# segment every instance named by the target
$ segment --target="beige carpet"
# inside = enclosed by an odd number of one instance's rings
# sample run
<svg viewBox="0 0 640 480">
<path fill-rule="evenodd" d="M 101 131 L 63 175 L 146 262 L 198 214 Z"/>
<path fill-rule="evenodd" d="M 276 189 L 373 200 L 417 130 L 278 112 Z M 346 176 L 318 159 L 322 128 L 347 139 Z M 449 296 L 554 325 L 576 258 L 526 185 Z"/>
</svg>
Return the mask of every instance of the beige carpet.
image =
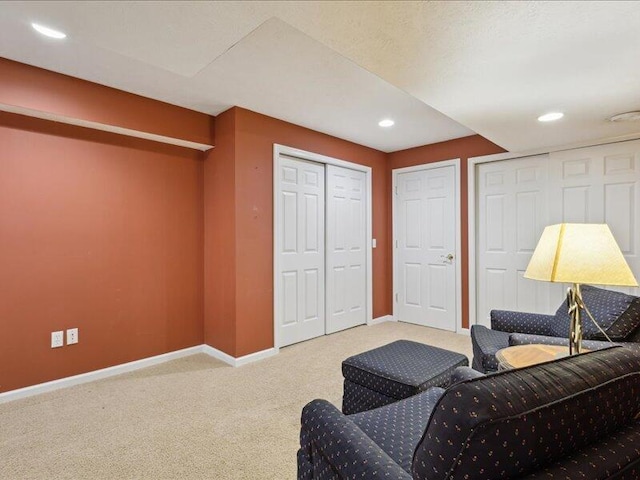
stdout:
<svg viewBox="0 0 640 480">
<path fill-rule="evenodd" d="M 464 353 L 471 359 L 470 337 L 407 324 L 385 323 L 375 326 L 363 326 L 282 349 L 279 355 L 236 369 L 202 354 L 195 355 L 116 377 L 0 405 L 0 478 L 14 480 L 33 479 L 295 479 L 300 414 L 302 407 L 313 398 L 326 398 L 340 407 L 342 384 L 340 363 L 346 357 L 401 338 L 410 339 Z"/>
</svg>

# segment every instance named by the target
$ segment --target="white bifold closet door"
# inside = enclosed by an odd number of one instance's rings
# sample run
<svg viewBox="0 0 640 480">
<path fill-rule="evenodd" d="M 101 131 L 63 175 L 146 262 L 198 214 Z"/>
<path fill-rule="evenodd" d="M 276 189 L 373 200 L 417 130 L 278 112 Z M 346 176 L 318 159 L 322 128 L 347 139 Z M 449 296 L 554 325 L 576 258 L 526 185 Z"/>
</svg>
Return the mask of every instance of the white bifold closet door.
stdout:
<svg viewBox="0 0 640 480">
<path fill-rule="evenodd" d="M 328 165 L 327 170 L 327 210 L 326 237 L 327 241 L 326 260 L 327 283 L 326 294 L 326 332 L 331 333 L 366 323 L 366 280 L 367 276 L 366 265 L 366 176 L 364 172 Z"/>
<path fill-rule="evenodd" d="M 604 223 L 608 224 L 636 278 L 640 278 L 640 161 L 640 141 L 632 141 L 556 152 L 545 155 L 481 164 L 477 168 L 477 250 L 476 265 L 477 303 L 477 323 L 489 325 L 489 314 L 492 309 L 504 309 L 543 313 L 553 313 L 564 299 L 567 285 L 528 280 L 522 277 L 545 225 L 564 223 Z M 637 295 L 640 289 L 623 287 L 605 287 Z"/>
<path fill-rule="evenodd" d="M 366 229 L 366 173 L 353 170 L 296 159 L 281 155 L 278 160 L 277 181 L 280 186 L 276 203 L 278 219 L 276 241 L 278 264 L 276 275 L 276 320 L 279 332 L 278 346 L 285 346 L 366 323 L 367 302 Z"/>
<path fill-rule="evenodd" d="M 310 339 L 325 334 L 325 173 L 324 165 L 280 156 L 278 172 L 280 188 L 278 201 L 280 222 L 276 228 L 280 228 L 279 240 L 278 305 L 277 315 L 279 323 L 280 347 Z"/>
</svg>

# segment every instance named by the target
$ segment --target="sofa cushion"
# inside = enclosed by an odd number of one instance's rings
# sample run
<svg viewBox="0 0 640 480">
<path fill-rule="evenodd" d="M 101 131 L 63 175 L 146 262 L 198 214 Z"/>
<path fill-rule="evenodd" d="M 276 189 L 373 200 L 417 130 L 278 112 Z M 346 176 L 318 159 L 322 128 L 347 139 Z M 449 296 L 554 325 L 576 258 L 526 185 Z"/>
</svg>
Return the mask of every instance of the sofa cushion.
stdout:
<svg viewBox="0 0 640 480">
<path fill-rule="evenodd" d="M 509 336 L 509 346 L 538 344 L 562 346 L 566 346 L 568 353 L 569 339 L 567 338 L 546 336 L 514 333 Z M 623 346 L 627 343 L 612 343 L 607 341 L 591 340 L 583 340 L 581 344 L 584 350 L 598 350 L 612 347 L 613 346 Z"/>
<path fill-rule="evenodd" d="M 640 430 L 640 423 L 636 422 L 622 428 L 611 435 L 591 444 L 585 448 L 560 459 L 557 463 L 541 469 L 526 477 L 527 480 L 580 479 L 598 480 L 602 479 L 633 480 L 640 478 Z M 610 461 L 594 461 L 594 459 L 607 459 Z"/>
<path fill-rule="evenodd" d="M 512 478 L 530 473 L 590 444 L 631 422 L 640 411 L 640 355 L 622 347 L 614 347 L 524 368 L 504 371 L 451 386 L 439 400 L 414 455 L 412 470 L 414 478 L 445 479 L 460 479 L 465 478 L 488 479 Z"/>
<path fill-rule="evenodd" d="M 469 365 L 467 357 L 459 353 L 407 340 L 399 340 L 348 358 L 342 364 L 342 371 L 345 379 L 392 398 L 399 399 L 405 398 L 435 386 L 446 386 L 454 369 L 459 366 Z"/>
<path fill-rule="evenodd" d="M 581 289 L 583 301 L 599 325 L 612 340 L 623 340 L 640 326 L 640 297 L 633 296 L 587 285 L 583 285 Z M 555 313 L 556 320 L 552 326 L 552 335 L 560 337 L 568 337 L 569 331 L 569 317 L 567 303 L 563 302 Z M 583 329 L 583 337 L 587 339 L 602 340 L 607 339 L 593 323 L 585 311 L 581 309 L 581 314 Z"/>
<path fill-rule="evenodd" d="M 444 392 L 442 388 L 435 387 L 408 398 L 383 407 L 349 416 L 355 424 L 399 465 L 410 474 L 413 453 L 426 427 L 427 423 L 435 405 Z"/>
</svg>

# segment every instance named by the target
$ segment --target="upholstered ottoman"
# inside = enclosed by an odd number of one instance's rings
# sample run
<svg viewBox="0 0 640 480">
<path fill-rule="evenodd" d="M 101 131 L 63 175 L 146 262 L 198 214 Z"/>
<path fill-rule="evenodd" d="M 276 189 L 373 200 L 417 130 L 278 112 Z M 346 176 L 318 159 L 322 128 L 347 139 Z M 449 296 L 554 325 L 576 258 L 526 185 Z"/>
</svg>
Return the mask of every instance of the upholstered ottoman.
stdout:
<svg viewBox="0 0 640 480">
<path fill-rule="evenodd" d="M 344 385 L 342 410 L 344 414 L 353 414 L 383 406 L 414 395 L 431 387 L 446 387 L 455 368 L 468 365 L 468 358 L 461 354 L 443 349 L 407 340 L 399 340 L 384 346 L 350 357 L 343 361 L 342 366 Z"/>
</svg>

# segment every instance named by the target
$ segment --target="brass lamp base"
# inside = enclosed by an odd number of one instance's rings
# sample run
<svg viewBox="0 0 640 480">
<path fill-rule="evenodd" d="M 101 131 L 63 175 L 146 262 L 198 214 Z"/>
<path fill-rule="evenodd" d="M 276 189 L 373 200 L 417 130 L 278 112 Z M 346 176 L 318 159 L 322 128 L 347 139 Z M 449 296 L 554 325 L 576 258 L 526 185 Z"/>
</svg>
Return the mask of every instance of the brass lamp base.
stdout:
<svg viewBox="0 0 640 480">
<path fill-rule="evenodd" d="M 569 355 L 575 355 L 581 353 L 582 349 L 582 324 L 580 310 L 584 307 L 579 284 L 575 284 L 567 290 L 567 296 L 568 311 L 570 318 L 569 345 Z"/>
</svg>

